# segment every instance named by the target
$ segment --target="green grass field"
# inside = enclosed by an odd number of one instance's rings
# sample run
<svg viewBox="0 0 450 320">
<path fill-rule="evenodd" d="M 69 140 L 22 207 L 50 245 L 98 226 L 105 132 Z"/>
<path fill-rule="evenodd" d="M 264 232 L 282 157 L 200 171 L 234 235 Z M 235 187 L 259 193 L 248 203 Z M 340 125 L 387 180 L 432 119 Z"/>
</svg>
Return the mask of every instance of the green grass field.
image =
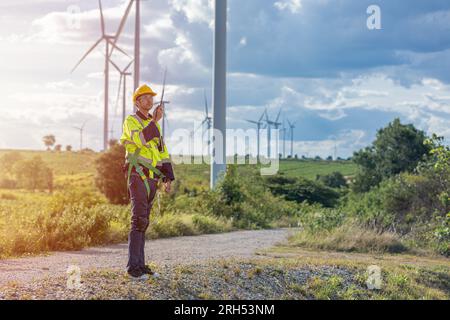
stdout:
<svg viewBox="0 0 450 320">
<path fill-rule="evenodd" d="M 18 153 L 25 159 L 29 159 L 37 155 L 41 157 L 53 170 L 55 177 L 55 189 L 63 189 L 64 186 L 85 186 L 94 185 L 95 169 L 95 161 L 101 155 L 97 153 L 62 152 L 46 151 L 1 150 L 0 150 L 0 158 L 5 154 L 13 151 Z M 350 161 L 300 160 L 281 160 L 280 165 L 279 172 L 288 176 L 295 177 L 302 177 L 313 180 L 319 175 L 329 174 L 336 171 L 340 172 L 345 176 L 353 176 L 357 171 L 357 166 Z M 177 180 L 180 184 L 180 188 L 201 192 L 209 188 L 210 170 L 209 165 L 204 164 L 185 164 L 175 165 L 175 173 Z M 239 165 L 238 170 L 239 174 L 247 174 L 254 165 Z"/>
<path fill-rule="evenodd" d="M 14 151 L 20 153 L 26 160 L 37 155 L 41 156 L 45 162 L 49 164 L 54 171 L 55 176 L 64 175 L 73 175 L 83 173 L 95 173 L 95 160 L 99 157 L 98 153 L 59 152 L 47 151 L 32 151 L 10 150 L 0 150 L 0 158 L 6 153 Z M 304 177 L 308 179 L 314 179 L 318 174 L 322 175 L 331 173 L 335 171 L 341 172 L 345 176 L 352 176 L 357 172 L 357 168 L 355 164 L 350 161 L 327 161 L 323 160 L 319 161 L 309 160 L 280 160 L 280 172 L 293 177 Z M 202 183 L 209 178 L 209 166 L 206 164 L 198 164 L 188 165 L 185 164 L 176 166 L 177 170 L 180 174 L 189 176 L 194 179 L 194 183 Z M 249 165 L 241 165 L 239 170 L 245 170 Z"/>
<path fill-rule="evenodd" d="M 72 175 L 82 173 L 95 173 L 95 161 L 99 155 L 95 153 L 61 152 L 43 151 L 33 151 L 11 150 L 0 150 L 0 159 L 5 153 L 18 152 L 26 160 L 38 155 L 53 169 L 55 176 L 64 175 Z"/>
</svg>

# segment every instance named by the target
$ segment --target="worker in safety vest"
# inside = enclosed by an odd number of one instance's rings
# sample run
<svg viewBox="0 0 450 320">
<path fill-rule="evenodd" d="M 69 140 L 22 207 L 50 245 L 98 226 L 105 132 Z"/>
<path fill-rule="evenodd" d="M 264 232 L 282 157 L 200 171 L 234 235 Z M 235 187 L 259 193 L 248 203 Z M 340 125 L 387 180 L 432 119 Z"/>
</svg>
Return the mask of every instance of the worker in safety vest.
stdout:
<svg viewBox="0 0 450 320">
<path fill-rule="evenodd" d="M 133 102 L 137 109 L 136 113 L 127 117 L 123 125 L 123 132 L 120 142 L 126 149 L 126 161 L 125 170 L 127 174 L 127 184 L 132 206 L 131 229 L 128 242 L 129 248 L 127 271 L 133 280 L 147 280 L 149 275 L 158 276 L 145 263 L 145 255 L 144 251 L 146 231 L 149 225 L 150 212 L 155 198 L 159 181 L 163 182 L 167 193 L 171 192 L 171 184 L 174 179 L 174 175 L 169 153 L 163 139 L 159 122 L 164 116 L 164 104 L 160 105 L 150 114 L 154 104 L 153 99 L 157 94 L 146 84 L 137 89 L 133 96 Z"/>
</svg>

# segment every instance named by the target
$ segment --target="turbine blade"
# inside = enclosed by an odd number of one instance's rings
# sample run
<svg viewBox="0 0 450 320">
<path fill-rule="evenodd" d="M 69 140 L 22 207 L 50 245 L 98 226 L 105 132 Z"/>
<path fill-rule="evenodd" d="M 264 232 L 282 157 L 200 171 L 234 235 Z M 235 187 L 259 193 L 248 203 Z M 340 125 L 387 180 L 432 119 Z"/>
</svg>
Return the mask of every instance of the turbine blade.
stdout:
<svg viewBox="0 0 450 320">
<path fill-rule="evenodd" d="M 130 58 L 131 58 L 126 52 L 119 47 L 109 38 L 105 38 L 112 46 L 114 48 L 118 50 L 125 55 Z"/>
<path fill-rule="evenodd" d="M 118 66 L 110 59 L 109 60 L 109 61 L 114 67 L 121 75 L 122 77 L 122 72 Z"/>
<path fill-rule="evenodd" d="M 277 124 L 281 115 L 282 110 L 280 107 L 280 110 L 275 121 Z"/>
<path fill-rule="evenodd" d="M 95 48 L 103 39 L 104 38 L 100 38 L 84 55 L 83 56 L 71 71 L 72 74 L 76 69 L 82 62 Z"/>
<path fill-rule="evenodd" d="M 102 7 L 101 0 L 99 0 L 99 7 L 100 11 L 101 25 L 102 34 L 104 37 L 105 33 L 105 26 L 103 12 Z"/>
<path fill-rule="evenodd" d="M 204 122 L 202 122 L 201 125 L 198 126 L 196 130 L 195 128 L 194 134 L 196 132 L 203 127 Z"/>
<path fill-rule="evenodd" d="M 206 91 L 204 88 L 204 95 L 205 107 L 205 111 L 207 118 L 209 114 L 207 99 L 206 95 Z"/>
<path fill-rule="evenodd" d="M 115 44 L 118 40 L 122 32 L 126 22 L 128 16 L 132 6 L 134 0 L 130 0 L 130 1 L 126 9 L 121 21 L 118 29 L 115 36 L 114 42 Z"/>
<path fill-rule="evenodd" d="M 134 61 L 134 59 L 131 61 L 130 62 L 123 71 L 126 72 L 133 63 Z"/>
<path fill-rule="evenodd" d="M 117 111 L 120 95 L 121 89 L 123 77 L 123 75 L 121 72 L 120 77 L 118 91 L 117 95 L 116 104 L 116 109 Z"/>
<path fill-rule="evenodd" d="M 261 122 L 262 121 L 264 117 L 264 113 L 263 113 L 260 118 L 258 122 Z"/>
</svg>

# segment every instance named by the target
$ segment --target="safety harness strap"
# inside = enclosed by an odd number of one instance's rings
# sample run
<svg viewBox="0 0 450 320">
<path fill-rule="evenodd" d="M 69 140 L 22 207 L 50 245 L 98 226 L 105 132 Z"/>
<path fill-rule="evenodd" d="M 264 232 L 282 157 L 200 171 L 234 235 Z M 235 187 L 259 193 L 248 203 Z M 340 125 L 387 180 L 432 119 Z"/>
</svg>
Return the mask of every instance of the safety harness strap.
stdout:
<svg viewBox="0 0 450 320">
<path fill-rule="evenodd" d="M 147 163 L 139 159 L 139 155 L 142 149 L 137 148 L 134 154 L 128 154 L 127 159 L 128 165 L 128 169 L 127 184 L 129 187 L 132 170 L 134 168 L 139 175 L 143 181 L 147 191 L 147 195 L 149 196 L 151 191 L 149 186 L 148 177 L 143 173 L 142 166 L 143 166 L 155 174 L 164 179 L 165 175 L 158 169 Z"/>
</svg>

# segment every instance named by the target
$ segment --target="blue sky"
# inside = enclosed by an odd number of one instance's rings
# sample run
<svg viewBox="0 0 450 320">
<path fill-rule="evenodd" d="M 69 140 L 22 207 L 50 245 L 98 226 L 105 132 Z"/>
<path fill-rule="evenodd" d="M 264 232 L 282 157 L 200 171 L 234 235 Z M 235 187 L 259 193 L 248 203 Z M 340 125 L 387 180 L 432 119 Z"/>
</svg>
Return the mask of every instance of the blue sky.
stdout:
<svg viewBox="0 0 450 320">
<path fill-rule="evenodd" d="M 398 0 L 394 1 L 338 0 L 229 0 L 228 43 L 228 124 L 230 128 L 250 128 L 244 119 L 258 117 L 266 107 L 273 118 L 282 107 L 286 118 L 296 122 L 295 151 L 298 155 L 325 156 L 333 154 L 336 142 L 339 156 L 346 157 L 373 141 L 376 131 L 397 117 L 429 133 L 437 133 L 450 139 L 450 2 L 446 0 Z M 90 148 L 100 150 L 102 142 L 102 112 L 103 58 L 100 49 L 87 59 L 73 75 L 70 70 L 85 51 L 100 36 L 98 2 L 86 0 L 5 0 L 0 5 L 0 148 L 44 149 L 40 137 L 53 132 L 60 144 L 78 146 L 78 133 L 72 128 L 88 119 L 85 140 Z M 142 80 L 160 89 L 164 67 L 168 66 L 168 82 L 167 95 L 172 102 L 168 111 L 171 130 L 191 127 L 194 120 L 202 120 L 203 88 L 207 89 L 210 100 L 212 51 L 213 2 L 208 0 L 151 0 L 142 3 Z M 107 31 L 114 33 L 128 1 L 103 0 Z M 114 109 L 118 76 L 112 72 L 111 91 L 111 121 L 116 139 L 120 130 L 120 112 Z M 369 16 L 366 11 L 373 3 L 381 8 L 381 30 L 368 30 L 366 23 Z M 130 18 L 119 44 L 132 53 L 133 22 Z M 114 60 L 123 66 L 127 64 L 127 58 L 115 53 Z M 68 23 L 75 18 L 78 24 Z M 131 85 L 127 93 L 131 98 Z"/>
</svg>

